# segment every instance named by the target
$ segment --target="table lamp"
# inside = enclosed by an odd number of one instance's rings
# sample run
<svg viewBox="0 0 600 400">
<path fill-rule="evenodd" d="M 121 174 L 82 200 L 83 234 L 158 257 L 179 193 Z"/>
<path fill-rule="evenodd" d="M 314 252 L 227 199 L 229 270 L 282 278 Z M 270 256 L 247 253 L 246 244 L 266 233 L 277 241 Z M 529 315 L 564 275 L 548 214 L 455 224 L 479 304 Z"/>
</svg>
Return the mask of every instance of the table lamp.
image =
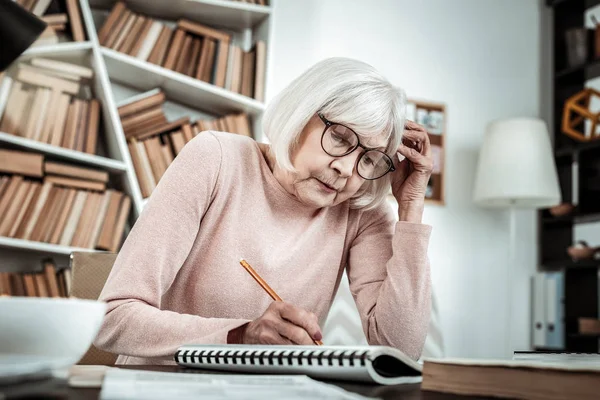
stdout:
<svg viewBox="0 0 600 400">
<path fill-rule="evenodd" d="M 507 326 L 508 332 L 506 340 L 507 354 L 512 358 L 512 343 L 511 314 L 512 310 L 511 287 L 511 271 L 515 262 L 516 217 L 515 209 L 535 209 L 551 207 L 560 203 L 561 197 L 556 166 L 554 160 L 549 134 L 545 122 L 536 118 L 514 118 L 493 121 L 488 124 L 479 156 L 474 189 L 474 202 L 481 207 L 510 209 L 510 229 L 509 262 L 507 270 Z"/>
<path fill-rule="evenodd" d="M 47 25 L 45 22 L 26 10 L 17 3 L 10 0 L 0 0 L 0 72 L 6 70 L 10 64 L 20 56 L 39 36 L 43 32 Z"/>
</svg>

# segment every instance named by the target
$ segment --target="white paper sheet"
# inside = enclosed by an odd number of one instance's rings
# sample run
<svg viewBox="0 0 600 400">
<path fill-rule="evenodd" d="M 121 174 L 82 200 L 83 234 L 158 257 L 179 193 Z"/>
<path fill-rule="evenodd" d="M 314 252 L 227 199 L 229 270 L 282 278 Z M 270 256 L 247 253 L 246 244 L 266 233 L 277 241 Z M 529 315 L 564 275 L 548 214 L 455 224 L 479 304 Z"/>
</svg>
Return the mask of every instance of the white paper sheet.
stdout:
<svg viewBox="0 0 600 400">
<path fill-rule="evenodd" d="M 217 400 L 222 399 L 268 399 L 283 398 L 291 400 L 322 399 L 361 400 L 367 397 L 348 392 L 335 386 L 316 381 L 305 376 L 277 375 L 206 374 L 200 373 L 174 373 L 118 369 L 112 369 L 106 372 L 101 392 L 101 400 L 170 399 L 189 399 L 208 398 Z"/>
</svg>

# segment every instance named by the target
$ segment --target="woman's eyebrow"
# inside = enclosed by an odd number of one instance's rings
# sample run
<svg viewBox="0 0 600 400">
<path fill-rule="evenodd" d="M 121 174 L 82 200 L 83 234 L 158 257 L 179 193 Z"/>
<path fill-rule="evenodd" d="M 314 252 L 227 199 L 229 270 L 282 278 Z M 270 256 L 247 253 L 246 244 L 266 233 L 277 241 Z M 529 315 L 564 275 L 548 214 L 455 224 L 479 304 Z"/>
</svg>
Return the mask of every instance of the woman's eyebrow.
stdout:
<svg viewBox="0 0 600 400">
<path fill-rule="evenodd" d="M 374 145 L 376 146 L 372 146 L 368 143 L 364 143 L 363 141 L 364 146 L 370 149 L 374 149 L 382 151 L 385 151 L 386 147 L 387 149 L 387 144 L 379 145 L 380 146 Z"/>
<path fill-rule="evenodd" d="M 369 141 L 374 140 L 373 136 L 366 137 L 358 134 L 357 135 L 361 144 L 370 149 L 374 149 L 379 150 L 385 152 L 386 148 L 387 150 L 387 144 L 388 146 L 387 140 L 384 140 L 382 144 L 381 142 L 373 144 Z"/>
</svg>

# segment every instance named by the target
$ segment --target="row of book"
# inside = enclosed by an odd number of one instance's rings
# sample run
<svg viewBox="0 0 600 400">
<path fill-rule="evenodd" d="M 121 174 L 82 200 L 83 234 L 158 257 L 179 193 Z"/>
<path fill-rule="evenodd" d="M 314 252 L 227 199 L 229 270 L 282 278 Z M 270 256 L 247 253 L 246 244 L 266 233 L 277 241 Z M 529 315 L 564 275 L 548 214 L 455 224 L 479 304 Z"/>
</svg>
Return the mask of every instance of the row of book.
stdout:
<svg viewBox="0 0 600 400">
<path fill-rule="evenodd" d="M 245 113 L 231 114 L 215 119 L 200 119 L 192 123 L 189 117 L 183 117 L 173 121 L 168 121 L 163 109 L 166 98 L 165 94 L 158 88 L 135 100 L 120 106 L 118 110 L 124 132 L 127 139 L 129 150 L 143 198 L 149 197 L 169 165 L 186 144 L 200 132 L 206 130 L 216 130 L 240 134 L 251 137 L 252 135 L 247 115 Z"/>
<path fill-rule="evenodd" d="M 0 96 L 7 92 L 6 106 L 0 120 L 0 131 L 49 144 L 92 154 L 96 154 L 100 120 L 100 102 L 94 99 L 88 82 L 93 76 L 93 70 L 83 66 L 45 58 L 33 58 L 27 62 L 18 63 L 14 77 L 5 76 L 0 87 Z"/>
<path fill-rule="evenodd" d="M 86 41 L 86 35 L 80 7 L 79 0 L 16 0 L 17 3 L 28 11 L 39 17 L 49 25 L 32 46 L 52 44 L 56 44 L 60 41 L 60 37 L 64 37 L 68 40 L 78 41 Z"/>
<path fill-rule="evenodd" d="M 118 251 L 131 207 L 131 199 L 120 191 L 105 188 L 109 178 L 107 172 L 44 160 L 44 155 L 13 150 L 0 149 L 0 175 L 0 190 L 0 236 L 43 242 L 61 245 L 112 251 Z"/>
<path fill-rule="evenodd" d="M 156 88 L 133 98 L 129 101 L 119 105 L 118 112 L 126 138 L 134 137 L 138 139 L 146 138 L 172 130 L 176 127 L 189 123 L 189 118 L 185 118 L 174 122 L 169 122 L 163 109 L 163 106 L 166 100 L 166 96 L 160 88 Z M 217 130 L 231 133 L 235 133 L 251 137 L 253 134 L 247 114 L 243 113 L 232 113 L 221 117 L 206 119 L 199 119 L 191 125 L 194 130 L 194 135 L 205 130 Z"/>
<path fill-rule="evenodd" d="M 66 298 L 70 295 L 72 277 L 70 268 L 57 269 L 55 262 L 51 259 L 44 259 L 42 262 L 42 270 L 33 272 L 0 272 L 0 296 L 15 296 Z"/>
<path fill-rule="evenodd" d="M 228 32 L 184 19 L 177 20 L 175 29 L 148 16 L 134 12 L 127 8 L 124 2 L 119 1 L 113 7 L 98 34 L 98 38 L 101 45 L 143 60 L 258 100 L 264 102 L 264 94 L 266 59 L 266 43 L 258 39 L 252 49 L 245 51 L 238 45 L 234 43 L 232 35 Z"/>
</svg>

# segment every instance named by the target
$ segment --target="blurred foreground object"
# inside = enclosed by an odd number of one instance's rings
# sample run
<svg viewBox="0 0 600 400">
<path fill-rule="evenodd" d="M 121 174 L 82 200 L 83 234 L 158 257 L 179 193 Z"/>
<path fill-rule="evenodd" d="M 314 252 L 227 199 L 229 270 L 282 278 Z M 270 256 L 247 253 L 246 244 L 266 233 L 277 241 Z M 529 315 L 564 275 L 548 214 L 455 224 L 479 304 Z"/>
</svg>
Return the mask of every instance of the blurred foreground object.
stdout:
<svg viewBox="0 0 600 400">
<path fill-rule="evenodd" d="M 0 44 L 0 72 L 4 70 L 26 50 L 31 46 L 31 45 L 45 29 L 47 25 L 46 23 L 11 0 L 0 0 Z"/>
</svg>

